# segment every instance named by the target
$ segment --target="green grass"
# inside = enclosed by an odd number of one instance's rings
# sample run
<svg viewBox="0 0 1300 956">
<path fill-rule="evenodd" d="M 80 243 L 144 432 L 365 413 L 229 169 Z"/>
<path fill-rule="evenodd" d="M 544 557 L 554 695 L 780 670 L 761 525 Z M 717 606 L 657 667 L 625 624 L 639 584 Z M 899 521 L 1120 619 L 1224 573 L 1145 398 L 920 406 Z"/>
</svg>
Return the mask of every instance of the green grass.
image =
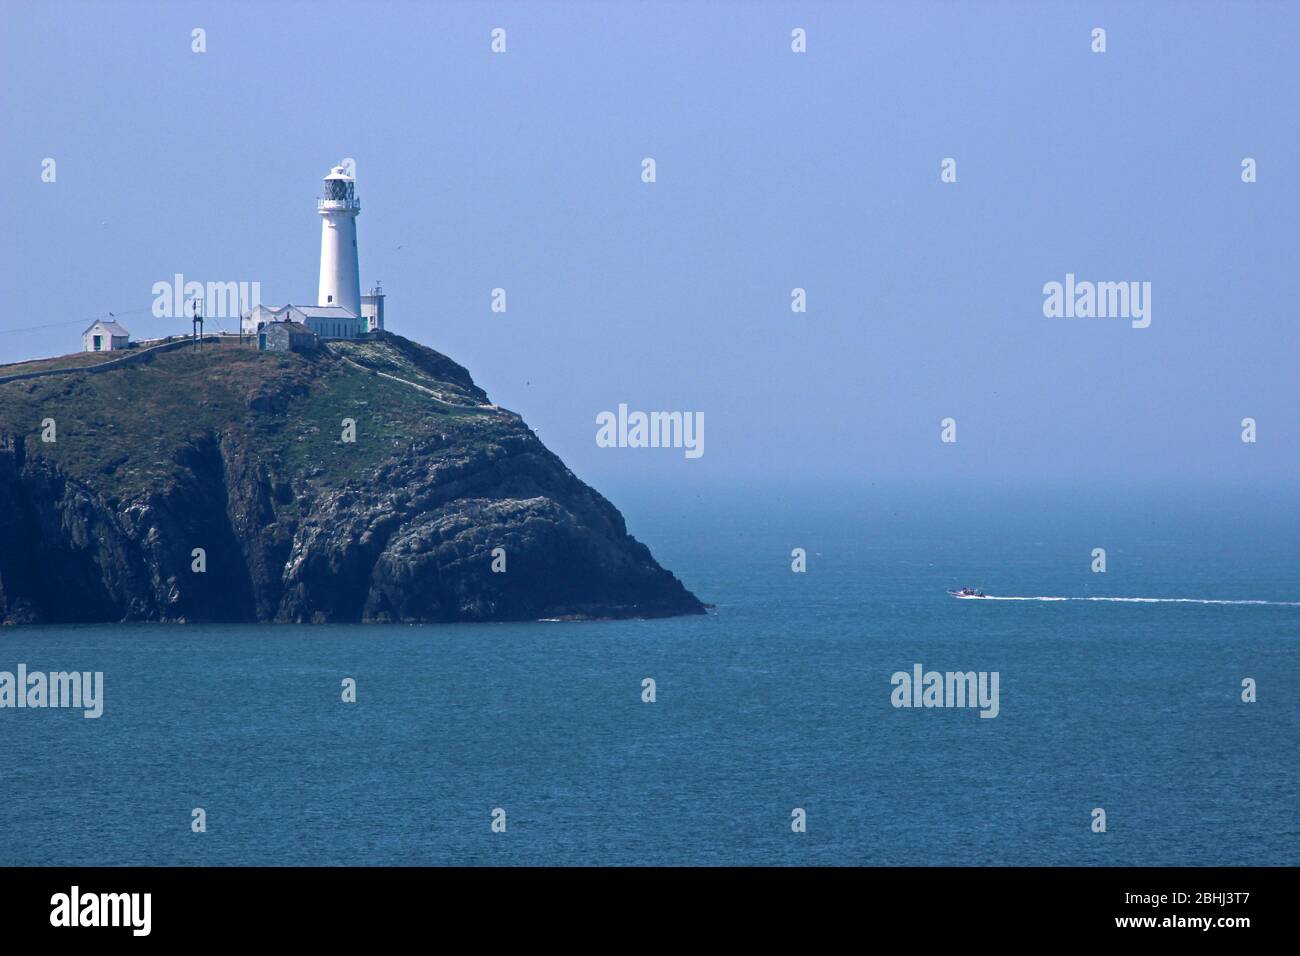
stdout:
<svg viewBox="0 0 1300 956">
<path fill-rule="evenodd" d="M 284 418 L 284 430 L 277 444 L 284 449 L 285 462 L 291 470 L 300 472 L 315 468 L 323 469 L 322 480 L 333 485 L 343 483 L 383 460 L 401 453 L 411 442 L 453 427 L 458 414 L 450 413 L 432 397 L 404 385 L 345 366 L 325 376 L 307 397 L 294 403 Z M 342 442 L 344 418 L 355 420 L 356 443 Z"/>
<path fill-rule="evenodd" d="M 107 351 L 103 352 L 81 352 L 55 357 L 28 361 L 0 366 L 0 378 L 10 375 L 53 369 L 90 366 L 122 357 L 132 353 L 129 351 Z"/>
<path fill-rule="evenodd" d="M 387 340 L 373 340 L 329 342 L 329 350 L 367 367 L 437 391 L 452 405 L 477 405 L 481 400 L 467 392 L 458 385 L 435 377 L 420 367 Z"/>
<path fill-rule="evenodd" d="M 24 435 L 27 455 L 47 458 L 67 473 L 87 480 L 111 495 L 128 498 L 166 482 L 176 471 L 175 452 L 201 436 L 231 435 L 281 473 L 311 475 L 311 482 L 335 488 L 360 478 L 371 468 L 429 435 L 475 430 L 475 421 L 493 413 L 479 410 L 450 408 L 424 392 L 357 368 L 329 354 L 270 353 L 226 343 L 157 354 L 152 361 L 92 375 L 67 375 L 0 385 L 0 432 Z M 458 386 L 433 380 L 385 343 L 348 343 L 346 353 L 393 367 L 391 372 L 449 395 L 462 393 Z M 307 393 L 290 399 L 281 411 L 252 410 L 248 404 L 253 395 L 284 391 L 297 385 Z M 40 441 L 41 420 L 55 419 L 58 439 L 51 445 Z M 356 420 L 356 443 L 341 441 L 344 417 Z M 75 359 L 69 355 L 48 363 Z"/>
</svg>

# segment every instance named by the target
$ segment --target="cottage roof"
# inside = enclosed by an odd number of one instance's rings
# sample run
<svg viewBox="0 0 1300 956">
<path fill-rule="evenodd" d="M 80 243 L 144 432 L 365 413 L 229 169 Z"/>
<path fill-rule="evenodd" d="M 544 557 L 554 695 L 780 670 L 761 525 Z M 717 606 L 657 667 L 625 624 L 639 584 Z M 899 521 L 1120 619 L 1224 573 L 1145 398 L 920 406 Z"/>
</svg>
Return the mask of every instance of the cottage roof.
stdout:
<svg viewBox="0 0 1300 956">
<path fill-rule="evenodd" d="M 294 309 L 309 318 L 352 319 L 359 318 L 356 314 L 341 306 L 294 306 Z"/>
<path fill-rule="evenodd" d="M 276 307 L 259 304 L 250 315 L 260 317 L 268 313 L 275 317 L 297 313 L 308 318 L 333 319 L 359 319 L 358 315 L 343 307 L 335 305 L 323 306 L 299 305 L 288 304 Z"/>
<path fill-rule="evenodd" d="M 114 336 L 129 336 L 128 331 L 115 321 L 97 321 L 83 331 L 83 335 L 87 334 L 97 327 L 101 328 Z"/>
</svg>

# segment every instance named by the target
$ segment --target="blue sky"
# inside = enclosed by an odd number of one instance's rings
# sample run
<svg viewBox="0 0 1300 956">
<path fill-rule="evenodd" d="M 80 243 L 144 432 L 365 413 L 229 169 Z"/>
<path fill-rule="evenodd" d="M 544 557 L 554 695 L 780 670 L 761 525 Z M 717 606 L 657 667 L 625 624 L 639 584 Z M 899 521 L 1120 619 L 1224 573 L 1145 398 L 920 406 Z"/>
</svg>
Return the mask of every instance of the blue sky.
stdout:
<svg viewBox="0 0 1300 956">
<path fill-rule="evenodd" d="M 972 481 L 1281 484 L 1300 472 L 1298 285 L 1300 132 L 1295 101 L 1300 19 L 1288 4 L 327 4 L 54 3 L 8 8 L 0 43 L 1 115 L 11 226 L 0 239 L 0 362 L 75 351 L 82 326 L 107 311 L 148 310 L 157 280 L 261 281 L 264 302 L 315 301 L 320 178 L 343 156 L 357 160 L 362 287 L 384 280 L 390 328 L 460 360 L 496 401 L 519 412 L 573 469 L 598 487 L 649 481 L 679 488 L 759 482 L 934 483 Z M 707 453 L 595 447 L 595 414 L 618 407 L 704 412 Z M 1150 281 L 1153 323 L 1044 317 L 1042 286 L 1069 273 L 1097 281 Z M 136 337 L 174 331 L 180 323 L 139 312 L 122 320 Z M 957 444 L 939 442 L 941 418 L 958 420 Z M 491 28 L 507 29 L 507 54 L 489 52 Z M 790 312 L 791 288 L 807 288 L 808 313 Z M 791 28 L 807 29 L 808 53 L 790 52 Z M 508 313 L 489 311 L 492 288 L 507 289 Z M 1242 444 L 1239 422 L 1256 418 L 1259 442 Z M 957 159 L 957 183 L 939 182 L 944 157 Z M 1092 28 L 1107 29 L 1107 52 L 1090 52 Z M 1241 183 L 1242 158 L 1257 160 L 1258 182 Z M 642 157 L 656 159 L 658 182 L 641 182 Z M 192 28 L 206 29 L 207 53 L 191 53 Z M 57 160 L 57 182 L 40 181 L 43 158 Z"/>
</svg>

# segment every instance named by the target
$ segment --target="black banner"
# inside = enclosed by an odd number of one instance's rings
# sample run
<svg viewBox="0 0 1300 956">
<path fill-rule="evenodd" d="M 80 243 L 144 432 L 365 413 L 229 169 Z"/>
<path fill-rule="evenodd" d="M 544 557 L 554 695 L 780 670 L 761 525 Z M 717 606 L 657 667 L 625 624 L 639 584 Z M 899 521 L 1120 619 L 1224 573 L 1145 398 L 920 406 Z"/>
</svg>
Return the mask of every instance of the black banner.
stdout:
<svg viewBox="0 0 1300 956">
<path fill-rule="evenodd" d="M 921 868 L 789 869 L 434 869 L 400 868 L 12 869 L 0 870 L 0 912 L 7 941 L 36 936 L 52 942 L 75 933 L 77 942 L 155 940 L 176 943 L 286 939 L 294 942 L 398 939 L 436 927 L 480 928 L 493 936 L 563 926 L 578 937 L 608 931 L 657 938 L 678 925 L 704 924 L 740 937 L 810 928 L 851 932 L 860 937 L 895 933 L 908 926 L 927 941 L 1133 936 L 1144 941 L 1201 938 L 1228 945 L 1257 930 L 1281 932 L 1295 916 L 1285 912 L 1294 897 L 1294 871 L 1262 868 L 998 869 Z"/>
</svg>

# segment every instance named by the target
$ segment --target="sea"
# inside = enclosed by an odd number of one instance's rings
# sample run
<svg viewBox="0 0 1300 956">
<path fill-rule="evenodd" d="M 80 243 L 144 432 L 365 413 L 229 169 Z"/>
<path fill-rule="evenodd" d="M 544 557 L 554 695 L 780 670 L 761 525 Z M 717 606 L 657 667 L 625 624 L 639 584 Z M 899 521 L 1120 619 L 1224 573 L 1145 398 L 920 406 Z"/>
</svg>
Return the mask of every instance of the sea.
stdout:
<svg viewBox="0 0 1300 956">
<path fill-rule="evenodd" d="M 819 491 L 630 488 L 614 496 L 633 533 L 713 609 L 707 616 L 654 620 L 408 626 L 140 625 L 0 629 L 0 670 L 103 672 L 103 716 L 87 720 L 78 709 L 0 709 L 0 865 L 1293 865 L 1299 864 L 1300 514 L 1288 496 L 1197 490 L 879 488 L 863 486 Z M 894 674 L 926 671 L 998 674 L 997 716 L 981 718 L 979 707 L 896 707 Z M 993 597 L 1071 600 L 953 600 L 946 591 L 977 586 Z M 806 554 L 806 572 L 792 571 L 795 548 Z M 1105 549 L 1106 571 L 1095 571 L 1095 548 Z"/>
</svg>

